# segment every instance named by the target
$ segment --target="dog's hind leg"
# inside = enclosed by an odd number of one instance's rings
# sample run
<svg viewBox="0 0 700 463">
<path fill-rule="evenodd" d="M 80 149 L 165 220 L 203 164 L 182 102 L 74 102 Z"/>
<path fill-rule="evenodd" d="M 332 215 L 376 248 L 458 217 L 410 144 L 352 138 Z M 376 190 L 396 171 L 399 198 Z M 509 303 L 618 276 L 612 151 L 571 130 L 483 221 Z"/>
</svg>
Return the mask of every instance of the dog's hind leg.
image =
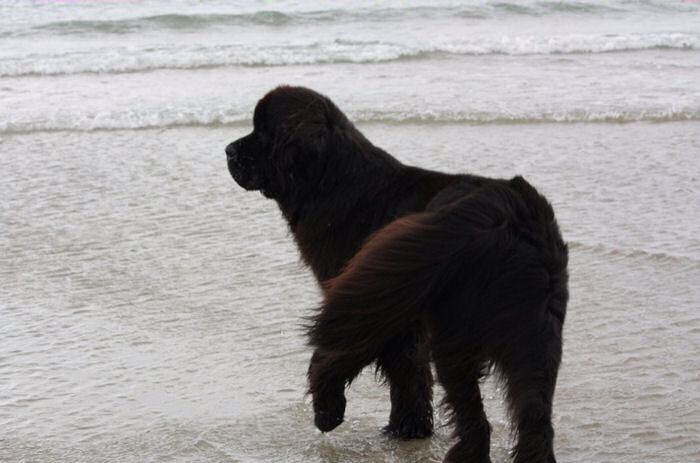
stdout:
<svg viewBox="0 0 700 463">
<path fill-rule="evenodd" d="M 506 388 L 506 394 L 513 427 L 517 434 L 517 442 L 513 450 L 514 463 L 556 463 L 553 448 L 553 429 L 551 421 L 552 403 L 557 375 L 561 357 L 561 325 L 552 316 L 545 324 L 546 328 L 538 329 L 534 336 L 525 336 L 520 339 L 499 366 Z"/>
<path fill-rule="evenodd" d="M 448 451 L 444 463 L 491 463 L 489 455 L 491 429 L 485 414 L 478 382 L 483 375 L 482 365 L 462 354 L 447 354 L 436 349 L 434 356 L 438 378 L 445 391 L 444 402 L 448 405 L 452 415 L 452 422 L 455 427 L 454 435 L 459 441 Z"/>
<path fill-rule="evenodd" d="M 429 361 L 430 357 L 426 329 L 423 323 L 416 321 L 411 328 L 404 333 L 396 337 L 384 346 L 377 359 L 377 365 L 389 384 L 391 397 L 391 411 L 388 425 L 384 428 L 384 432 L 391 436 L 403 439 L 425 438 L 431 435 L 433 431 L 433 419 L 432 396 L 433 379 Z"/>
</svg>

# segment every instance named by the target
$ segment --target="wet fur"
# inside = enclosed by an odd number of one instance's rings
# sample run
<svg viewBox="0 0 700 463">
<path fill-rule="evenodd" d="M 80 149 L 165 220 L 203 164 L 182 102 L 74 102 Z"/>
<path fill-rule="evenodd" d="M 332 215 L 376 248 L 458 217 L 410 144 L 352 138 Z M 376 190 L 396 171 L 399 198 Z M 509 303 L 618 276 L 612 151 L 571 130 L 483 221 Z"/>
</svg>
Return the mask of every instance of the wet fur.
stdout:
<svg viewBox="0 0 700 463">
<path fill-rule="evenodd" d="M 342 423 L 346 404 L 344 390 L 364 367 L 374 362 L 391 387 L 391 412 L 385 432 L 400 438 L 423 438 L 433 433 L 431 359 L 443 388 L 458 440 L 444 459 L 450 462 L 489 462 L 490 427 L 484 413 L 478 381 L 492 365 L 504 381 L 508 406 L 517 440 L 512 453 L 516 462 L 553 462 L 551 407 L 561 355 L 563 326 L 567 300 L 567 252 L 550 205 L 524 178 L 494 179 L 465 174 L 447 174 L 404 165 L 366 139 L 328 98 L 303 87 L 280 87 L 267 94 L 255 107 L 253 132 L 227 146 L 228 167 L 235 180 L 246 189 L 259 190 L 278 203 L 305 261 L 323 287 L 323 302 L 309 326 L 309 342 L 314 349 L 308 373 L 317 427 L 325 433 Z"/>
</svg>

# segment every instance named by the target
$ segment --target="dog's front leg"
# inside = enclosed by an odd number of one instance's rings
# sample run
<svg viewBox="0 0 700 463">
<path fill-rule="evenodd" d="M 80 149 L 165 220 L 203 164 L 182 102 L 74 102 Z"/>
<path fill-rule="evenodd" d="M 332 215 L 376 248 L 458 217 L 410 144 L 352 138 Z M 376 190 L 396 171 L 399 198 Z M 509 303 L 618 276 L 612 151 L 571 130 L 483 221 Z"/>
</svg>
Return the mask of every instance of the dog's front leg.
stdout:
<svg viewBox="0 0 700 463">
<path fill-rule="evenodd" d="M 422 322 L 418 321 L 404 333 L 396 337 L 385 346 L 379 354 L 377 364 L 390 386 L 391 404 L 391 411 L 388 425 L 384 428 L 384 432 L 389 435 L 400 439 L 418 439 L 430 436 L 433 432 L 432 386 L 434 382 L 430 366 L 430 356 L 427 333 Z"/>
<path fill-rule="evenodd" d="M 323 432 L 328 432 L 334 429 L 343 422 L 346 403 L 344 392 L 345 388 L 357 375 L 365 365 L 353 356 L 349 355 L 342 356 L 325 353 L 320 349 L 316 349 L 312 357 L 308 371 L 309 385 L 309 391 L 312 395 L 316 427 Z"/>
</svg>

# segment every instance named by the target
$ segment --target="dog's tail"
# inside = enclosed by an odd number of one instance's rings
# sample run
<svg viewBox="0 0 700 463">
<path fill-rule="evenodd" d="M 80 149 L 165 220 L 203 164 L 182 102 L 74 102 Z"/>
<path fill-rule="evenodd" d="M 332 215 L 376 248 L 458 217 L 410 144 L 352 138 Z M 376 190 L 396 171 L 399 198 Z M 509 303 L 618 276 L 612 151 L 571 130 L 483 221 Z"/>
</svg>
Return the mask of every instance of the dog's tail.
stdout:
<svg viewBox="0 0 700 463">
<path fill-rule="evenodd" d="M 519 176 L 509 181 L 490 182 L 441 206 L 395 220 L 374 234 L 350 261 L 340 275 L 324 284 L 324 304 L 313 318 L 309 331 L 311 345 L 333 355 L 365 353 L 367 363 L 371 362 L 385 343 L 405 330 L 411 323 L 445 303 L 456 292 L 470 286 L 489 292 L 490 279 L 512 278 L 517 289 L 526 286 L 519 273 L 537 274 L 539 294 L 546 294 L 546 308 L 563 322 L 567 296 L 566 291 L 567 249 L 560 236 L 551 206 L 537 191 Z M 532 275 L 526 277 L 528 293 L 537 290 L 530 287 Z M 503 294 L 517 303 L 518 294 Z M 474 293 L 474 299 L 484 295 Z M 527 262 L 513 262 L 519 259 Z"/>
</svg>

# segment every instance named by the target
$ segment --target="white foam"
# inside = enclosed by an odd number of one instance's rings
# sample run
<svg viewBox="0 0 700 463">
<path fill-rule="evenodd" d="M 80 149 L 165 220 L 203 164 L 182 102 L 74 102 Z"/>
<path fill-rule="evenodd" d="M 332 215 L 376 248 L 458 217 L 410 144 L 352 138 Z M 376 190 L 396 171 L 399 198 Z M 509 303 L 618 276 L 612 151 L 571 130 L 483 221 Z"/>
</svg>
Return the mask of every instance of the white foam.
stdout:
<svg viewBox="0 0 700 463">
<path fill-rule="evenodd" d="M 553 112 L 532 110 L 518 112 L 481 109 L 462 111 L 451 110 L 441 111 L 430 110 L 418 111 L 405 110 L 401 111 L 365 109 L 348 110 L 348 116 L 357 123 L 364 124 L 382 123 L 401 124 L 463 123 L 472 124 L 531 124 L 554 123 L 617 123 L 648 122 L 700 121 L 700 108 L 665 109 L 631 108 L 620 110 L 589 111 L 581 108 L 575 108 Z M 79 131 L 143 129 L 188 126 L 250 125 L 249 111 L 220 108 L 174 109 L 154 111 L 128 109 L 119 111 L 101 111 L 93 113 L 59 112 L 44 115 L 41 119 L 28 118 L 0 122 L 0 133 L 25 133 L 39 131 Z"/>
<path fill-rule="evenodd" d="M 485 55 L 586 54 L 661 49 L 696 50 L 700 48 L 700 34 L 674 33 L 650 33 L 625 35 L 595 35 L 577 34 L 557 36 L 507 35 L 497 37 L 477 36 L 462 41 L 441 37 L 415 44 L 384 41 L 357 41 L 345 40 L 309 41 L 290 44 L 271 44 L 266 46 L 235 44 L 200 45 L 196 46 L 169 45 L 137 47 L 133 45 L 96 47 L 76 52 L 17 54 L 0 59 L 0 77 L 59 75 L 86 73 L 117 73 L 150 71 L 160 69 L 192 69 L 235 66 L 273 66 L 342 63 L 369 63 L 413 59 L 424 59 L 441 55 Z"/>
</svg>

